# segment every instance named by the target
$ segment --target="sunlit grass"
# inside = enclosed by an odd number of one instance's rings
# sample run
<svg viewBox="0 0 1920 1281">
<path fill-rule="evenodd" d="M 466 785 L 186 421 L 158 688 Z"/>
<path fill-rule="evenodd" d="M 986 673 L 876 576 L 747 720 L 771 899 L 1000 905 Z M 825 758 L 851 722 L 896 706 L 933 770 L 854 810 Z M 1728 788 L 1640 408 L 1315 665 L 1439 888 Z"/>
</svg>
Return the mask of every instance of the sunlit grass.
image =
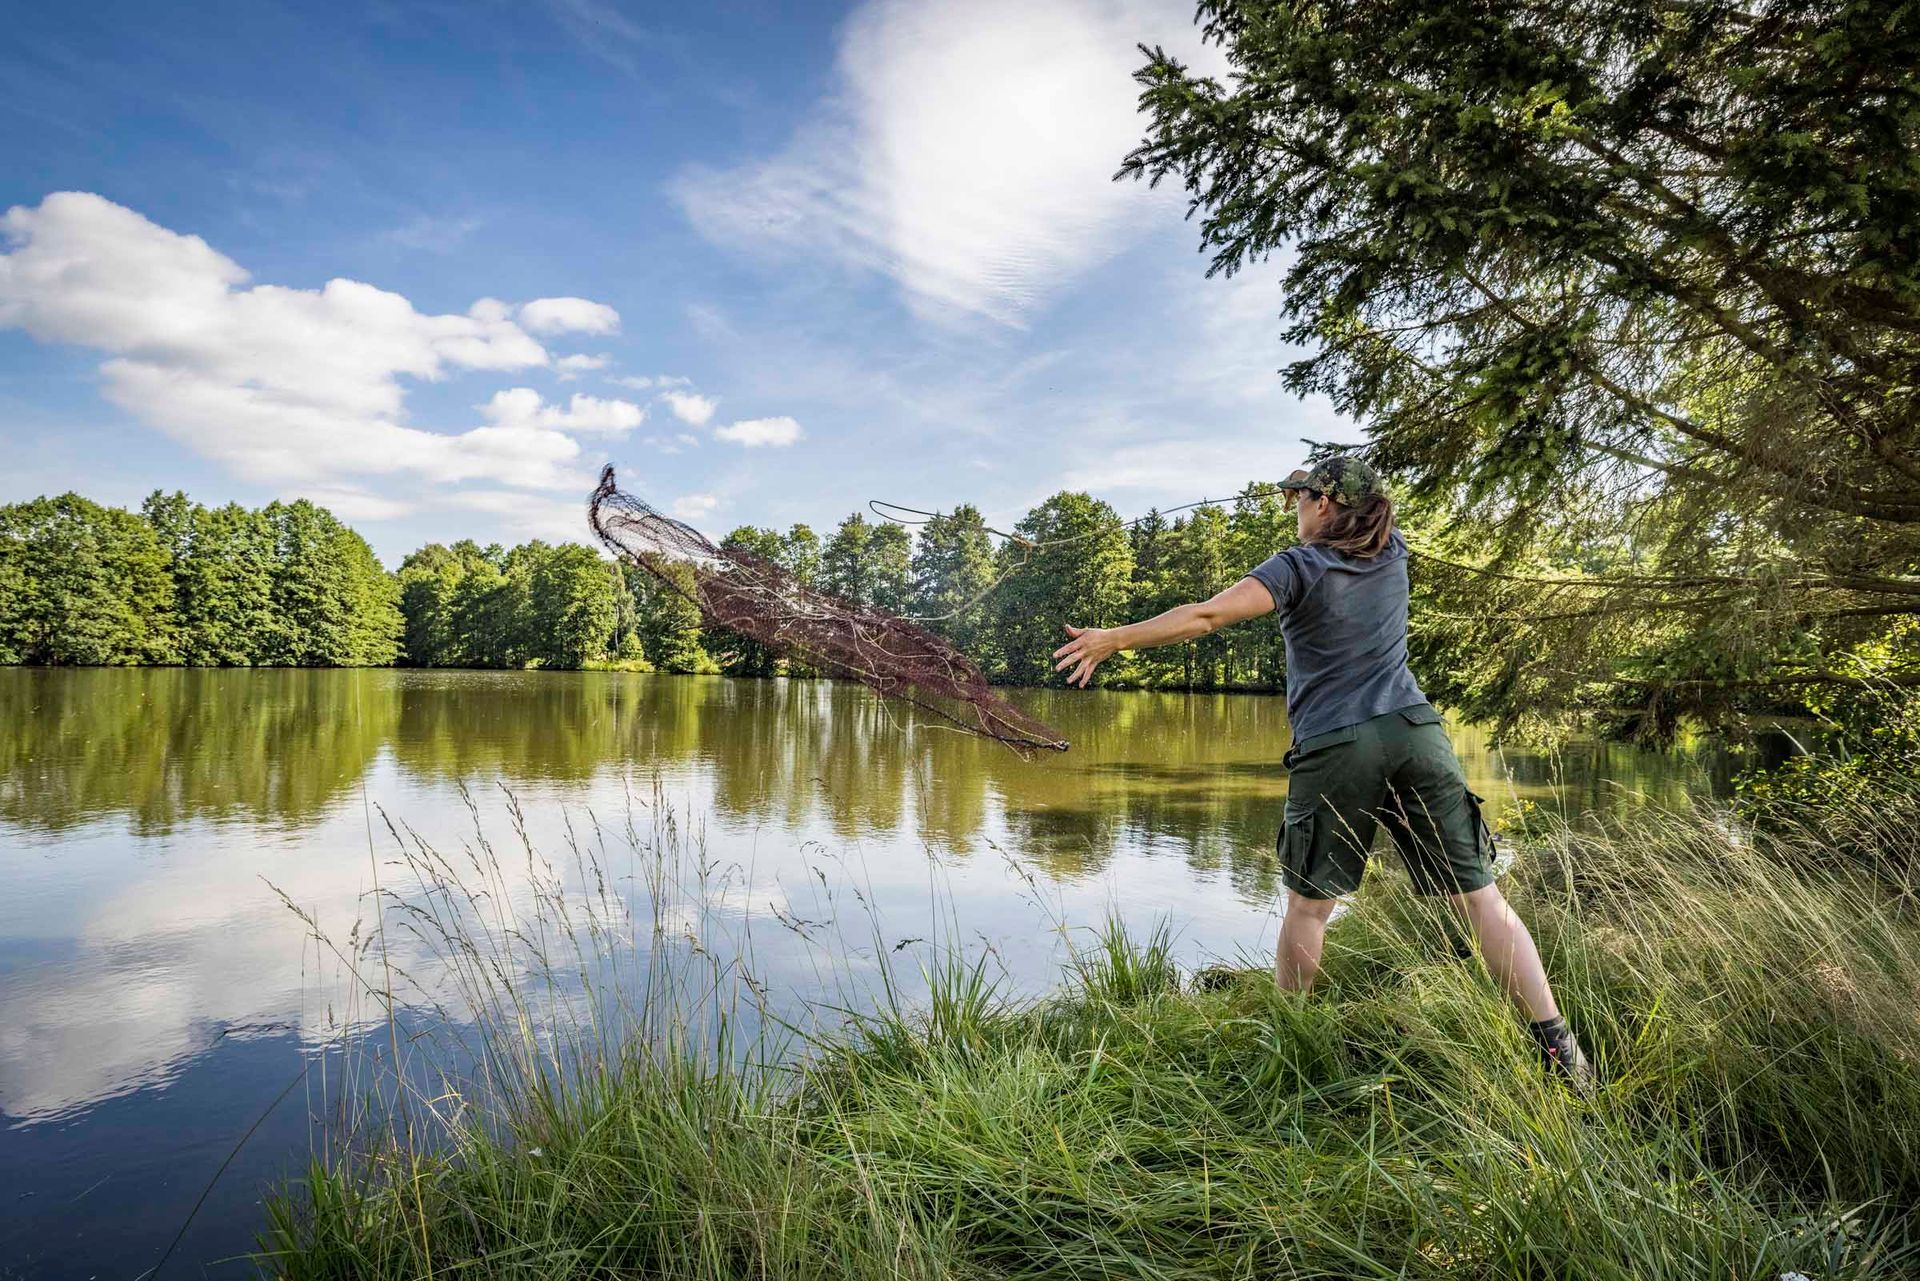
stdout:
<svg viewBox="0 0 1920 1281">
<path fill-rule="evenodd" d="M 675 928 L 678 887 L 712 875 L 672 816 L 625 836 L 654 918 L 633 928 L 609 889 L 607 844 L 577 841 L 567 876 L 526 853 L 539 894 L 517 917 L 490 847 L 450 860 L 411 840 L 407 862 L 430 889 L 399 911 L 451 967 L 443 1015 L 472 1029 L 471 1072 L 456 1082 L 410 1077 L 270 1205 L 262 1265 L 286 1277 L 1376 1277 L 1775 1278 L 1792 1269 L 1821 1279 L 1895 1275 L 1920 1265 L 1920 901 L 1903 876 L 1920 835 L 1868 807 L 1849 830 L 1866 843 L 1837 859 L 1819 830 L 1800 827 L 1760 841 L 1719 815 L 1647 813 L 1622 826 L 1538 831 L 1503 884 L 1534 928 L 1566 1008 L 1603 1074 L 1598 1095 L 1581 1101 L 1541 1072 L 1532 1045 L 1481 969 L 1455 956 L 1456 928 L 1392 877 L 1379 879 L 1330 930 L 1325 986 L 1306 1002 L 1278 992 L 1261 967 L 1205 992 L 1182 979 L 1163 933 L 1141 941 L 1111 922 L 1066 965 L 1059 991 L 1040 1002 L 1007 998 L 988 956 L 947 951 L 910 985 L 883 968 L 873 1007 L 801 1027 L 776 1019 L 757 978 Z M 353 955 L 378 990 L 377 945 Z"/>
</svg>

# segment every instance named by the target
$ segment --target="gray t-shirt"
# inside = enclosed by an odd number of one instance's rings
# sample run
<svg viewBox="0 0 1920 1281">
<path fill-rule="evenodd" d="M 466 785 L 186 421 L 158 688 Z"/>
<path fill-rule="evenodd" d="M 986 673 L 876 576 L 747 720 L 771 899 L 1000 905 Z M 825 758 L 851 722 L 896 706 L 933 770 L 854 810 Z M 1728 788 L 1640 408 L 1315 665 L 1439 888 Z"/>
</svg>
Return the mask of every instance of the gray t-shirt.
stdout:
<svg viewBox="0 0 1920 1281">
<path fill-rule="evenodd" d="M 1396 530 L 1380 556 L 1360 559 L 1314 544 L 1297 545 L 1268 558 L 1248 574 L 1269 589 L 1279 614 L 1285 643 L 1288 715 L 1295 742 L 1427 700 L 1408 668 L 1407 617 L 1409 591 L 1407 545 Z"/>
</svg>

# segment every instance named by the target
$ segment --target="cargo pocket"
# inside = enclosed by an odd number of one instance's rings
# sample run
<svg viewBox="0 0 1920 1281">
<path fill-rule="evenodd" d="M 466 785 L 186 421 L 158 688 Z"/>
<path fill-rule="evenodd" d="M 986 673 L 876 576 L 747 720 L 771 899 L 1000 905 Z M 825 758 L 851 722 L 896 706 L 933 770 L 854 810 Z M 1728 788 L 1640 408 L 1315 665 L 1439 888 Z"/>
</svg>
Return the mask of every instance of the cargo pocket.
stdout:
<svg viewBox="0 0 1920 1281">
<path fill-rule="evenodd" d="M 1278 841 L 1280 858 L 1290 889 L 1307 885 L 1311 866 L 1314 832 L 1318 809 L 1300 809 L 1290 804 L 1285 807 L 1284 822 Z"/>
<path fill-rule="evenodd" d="M 1483 814 L 1484 799 L 1467 788 L 1466 794 L 1470 819 L 1473 828 L 1475 845 L 1481 856 L 1491 861 L 1496 854 L 1495 839 L 1491 829 Z"/>
</svg>

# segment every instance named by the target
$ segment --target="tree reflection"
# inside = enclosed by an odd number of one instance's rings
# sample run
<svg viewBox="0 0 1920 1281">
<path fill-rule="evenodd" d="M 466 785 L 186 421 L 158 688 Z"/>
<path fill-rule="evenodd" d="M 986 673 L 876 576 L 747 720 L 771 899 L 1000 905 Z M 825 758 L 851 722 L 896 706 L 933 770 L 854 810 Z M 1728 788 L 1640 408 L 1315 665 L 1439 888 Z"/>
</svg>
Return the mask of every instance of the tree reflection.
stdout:
<svg viewBox="0 0 1920 1281">
<path fill-rule="evenodd" d="M 1282 699 L 1255 695 L 1011 690 L 1011 695 L 1071 739 L 1071 752 L 1026 758 L 843 683 L 606 673 L 414 671 L 0 669 L 0 820 L 53 832 L 102 816 L 124 814 L 139 833 L 163 833 L 191 820 L 236 817 L 288 827 L 309 824 L 348 795 L 385 748 L 408 777 L 429 783 L 589 783 L 609 776 L 675 772 L 709 787 L 714 821 L 748 828 L 819 829 L 841 841 L 911 842 L 965 855 L 991 839 L 1058 877 L 1097 876 L 1122 852 L 1171 856 L 1264 896 L 1274 883 L 1273 843 L 1287 784 L 1279 762 L 1289 738 Z M 1498 810 L 1515 798 L 1573 811 L 1618 809 L 1645 799 L 1672 805 L 1714 785 L 1716 762 L 1588 743 L 1554 753 L 1496 752 L 1469 726 L 1453 732 L 1473 786 Z"/>
<path fill-rule="evenodd" d="M 0 668 L 0 818 L 30 829 L 60 831 L 104 816 L 123 815 L 139 834 L 167 833 L 188 820 L 238 818 L 277 825 L 299 825 L 316 817 L 354 787 L 393 732 L 399 708 L 395 673 L 289 669 L 60 669 Z"/>
<path fill-rule="evenodd" d="M 429 780 L 582 781 L 594 778 L 615 763 L 646 766 L 686 760 L 695 754 L 701 733 L 703 702 L 696 692 L 715 683 L 702 678 L 651 678 L 631 673 L 421 671 L 407 673 L 401 688 L 400 714 L 393 746 L 397 760 L 410 773 Z"/>
</svg>

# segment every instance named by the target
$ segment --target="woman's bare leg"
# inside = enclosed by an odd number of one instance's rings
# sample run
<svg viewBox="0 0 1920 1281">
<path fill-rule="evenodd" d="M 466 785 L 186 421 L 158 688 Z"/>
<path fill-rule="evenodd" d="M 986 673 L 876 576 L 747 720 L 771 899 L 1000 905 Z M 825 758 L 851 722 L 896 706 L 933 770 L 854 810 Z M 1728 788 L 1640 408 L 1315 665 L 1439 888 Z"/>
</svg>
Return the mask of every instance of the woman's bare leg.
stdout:
<svg viewBox="0 0 1920 1281">
<path fill-rule="evenodd" d="M 1527 928 L 1494 885 L 1452 897 L 1454 904 L 1471 925 L 1488 970 L 1529 1021 L 1529 1030 L 1549 1068 L 1562 1076 L 1579 1094 L 1591 1096 L 1596 1078 L 1578 1040 L 1559 1013 L 1537 949 Z"/>
<path fill-rule="evenodd" d="M 1276 982 L 1282 990 L 1307 993 L 1319 972 L 1327 922 L 1337 903 L 1337 899 L 1314 899 L 1289 892 L 1276 950 Z"/>
<path fill-rule="evenodd" d="M 1486 967 L 1504 991 L 1531 1023 L 1556 1018 L 1559 1012 L 1536 947 L 1527 928 L 1494 884 L 1468 893 L 1450 896 L 1455 906 L 1471 925 Z"/>
</svg>

